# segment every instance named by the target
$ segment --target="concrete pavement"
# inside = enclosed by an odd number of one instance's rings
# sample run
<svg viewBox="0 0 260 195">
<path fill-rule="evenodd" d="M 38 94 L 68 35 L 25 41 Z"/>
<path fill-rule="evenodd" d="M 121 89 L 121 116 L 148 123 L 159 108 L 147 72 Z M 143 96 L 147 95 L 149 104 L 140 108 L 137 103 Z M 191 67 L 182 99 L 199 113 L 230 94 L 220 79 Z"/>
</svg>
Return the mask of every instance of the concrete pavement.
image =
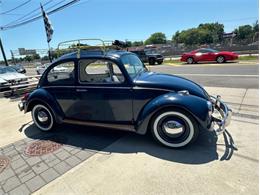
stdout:
<svg viewBox="0 0 260 195">
<path fill-rule="evenodd" d="M 59 135 L 67 135 L 66 148 L 72 147 L 80 152 L 84 151 L 93 152 L 89 156 L 78 163 L 68 168 L 63 172 L 59 173 L 56 167 L 49 167 L 59 174 L 49 181 L 33 170 L 35 175 L 31 180 L 37 182 L 21 182 L 18 177 L 17 186 L 1 183 L 0 194 L 1 188 L 5 185 L 4 190 L 13 189 L 9 191 L 30 193 L 38 189 L 34 194 L 258 194 L 258 147 L 259 143 L 258 136 L 259 123 L 258 125 L 258 106 L 259 91 L 255 89 L 221 88 L 207 86 L 206 90 L 211 94 L 220 94 L 224 100 L 230 105 L 234 112 L 231 125 L 227 128 L 227 132 L 217 138 L 213 133 L 202 133 L 197 142 L 190 146 L 179 150 L 174 150 L 163 147 L 155 143 L 151 137 L 125 133 L 103 130 L 98 131 L 75 126 L 61 127 L 57 130 Z M 30 114 L 25 115 L 18 111 L 16 100 L 0 99 L 1 112 L 0 117 L 0 149 L 9 144 L 16 144 L 22 141 L 28 142 L 41 139 L 40 133 L 35 126 L 30 123 L 31 119 Z M 57 154 L 57 159 L 61 158 L 65 161 L 72 157 L 79 157 L 73 154 L 66 157 L 64 153 Z M 42 162 L 46 163 L 42 156 L 40 161 L 36 163 L 38 169 L 43 169 Z M 6 175 L 9 168 L 7 167 L 2 174 Z M 22 156 L 23 151 L 17 152 Z M 74 164 L 75 158 L 70 162 Z"/>
</svg>

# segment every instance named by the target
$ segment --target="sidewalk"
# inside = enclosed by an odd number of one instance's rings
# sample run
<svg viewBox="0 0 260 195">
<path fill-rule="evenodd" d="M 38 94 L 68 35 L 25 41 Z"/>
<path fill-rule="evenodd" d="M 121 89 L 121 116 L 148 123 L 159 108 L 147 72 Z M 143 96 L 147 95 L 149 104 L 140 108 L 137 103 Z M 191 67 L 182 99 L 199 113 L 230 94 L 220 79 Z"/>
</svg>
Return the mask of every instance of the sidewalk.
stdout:
<svg viewBox="0 0 260 195">
<path fill-rule="evenodd" d="M 259 142 L 258 137 L 258 90 L 244 89 L 216 88 L 211 87 L 206 89 L 213 94 L 220 94 L 226 102 L 229 102 L 235 113 L 231 124 L 228 128 L 229 134 L 225 134 L 219 137 L 217 141 L 217 148 L 214 138 L 203 134 L 193 146 L 179 150 L 172 150 L 157 145 L 149 138 L 132 134 L 124 137 L 84 162 L 61 177 L 39 190 L 35 194 L 103 194 L 258 194 L 258 146 Z M 239 114 L 245 114 L 242 118 Z"/>
<path fill-rule="evenodd" d="M 83 127 L 73 126 L 62 127 L 53 133 L 62 137 L 65 133 L 69 138 L 60 149 L 50 154 L 40 157 L 25 157 L 23 150 L 28 144 L 40 139 L 43 134 L 39 135 L 39 131 L 31 122 L 31 116 L 18 111 L 17 101 L 0 98 L 0 105 L 1 109 L 0 116 L 0 154 L 8 154 L 11 161 L 9 167 L 0 174 L 0 194 L 3 192 L 28 194 L 34 192 L 38 194 L 258 194 L 258 131 L 259 127 L 258 114 L 258 103 L 259 91 L 255 89 L 246 89 L 206 87 L 207 91 L 212 95 L 220 94 L 223 100 L 229 104 L 234 113 L 231 124 L 227 129 L 226 133 L 217 138 L 211 133 L 204 133 L 200 135 L 198 141 L 187 148 L 176 150 L 165 148 L 155 143 L 151 137 L 138 135 L 130 133 L 112 132 L 103 130 L 87 130 Z"/>
</svg>

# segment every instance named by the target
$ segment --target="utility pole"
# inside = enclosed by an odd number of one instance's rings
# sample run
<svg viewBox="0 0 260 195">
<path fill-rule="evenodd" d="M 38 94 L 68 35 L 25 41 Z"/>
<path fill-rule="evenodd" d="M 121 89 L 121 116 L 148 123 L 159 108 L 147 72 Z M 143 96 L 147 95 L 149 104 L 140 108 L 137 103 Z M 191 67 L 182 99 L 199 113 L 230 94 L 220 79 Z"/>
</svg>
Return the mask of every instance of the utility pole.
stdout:
<svg viewBox="0 0 260 195">
<path fill-rule="evenodd" d="M 13 52 L 11 49 L 10 51 L 13 64 L 17 64 L 16 63 Z"/>
<path fill-rule="evenodd" d="M 3 57 L 5 62 L 6 66 L 8 66 L 8 64 L 4 50 L 1 39 L 0 37 L 0 46 L 2 54 Z"/>
</svg>

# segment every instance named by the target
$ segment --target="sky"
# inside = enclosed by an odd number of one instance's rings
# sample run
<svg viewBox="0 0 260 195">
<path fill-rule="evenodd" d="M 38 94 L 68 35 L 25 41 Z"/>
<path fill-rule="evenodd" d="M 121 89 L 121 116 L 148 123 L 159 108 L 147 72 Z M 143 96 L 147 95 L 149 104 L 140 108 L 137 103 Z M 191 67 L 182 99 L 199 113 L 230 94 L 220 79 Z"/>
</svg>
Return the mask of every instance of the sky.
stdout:
<svg viewBox="0 0 260 195">
<path fill-rule="evenodd" d="M 230 32 L 239 25 L 250 24 L 254 23 L 258 18 L 258 0 L 81 0 L 77 3 L 59 12 L 49 15 L 49 17 L 54 29 L 53 39 L 50 43 L 51 47 L 56 48 L 58 43 L 62 41 L 81 38 L 99 38 L 109 40 L 114 40 L 116 39 L 123 40 L 127 39 L 133 41 L 146 39 L 154 32 L 164 32 L 169 40 L 175 32 L 198 26 L 200 23 L 217 22 L 224 24 L 225 32 Z M 17 50 L 17 48 L 36 49 L 46 49 L 48 46 L 46 40 L 46 36 L 42 18 L 37 21 L 15 28 L 4 31 L 0 31 L 0 36 L 2 40 L 7 57 L 10 58 L 10 50 Z M 6 14 L 1 14 L 29 0 L 0 0 L 0 27 L 19 18 L 38 7 L 39 11 L 33 14 L 41 13 L 40 12 L 40 3 L 44 4 L 50 0 L 32 0 L 23 6 L 13 11 Z M 71 0 L 53 0 L 44 8 L 47 9 L 55 4 L 68 2 Z M 3 58 L 0 53 L 0 60 Z"/>
</svg>

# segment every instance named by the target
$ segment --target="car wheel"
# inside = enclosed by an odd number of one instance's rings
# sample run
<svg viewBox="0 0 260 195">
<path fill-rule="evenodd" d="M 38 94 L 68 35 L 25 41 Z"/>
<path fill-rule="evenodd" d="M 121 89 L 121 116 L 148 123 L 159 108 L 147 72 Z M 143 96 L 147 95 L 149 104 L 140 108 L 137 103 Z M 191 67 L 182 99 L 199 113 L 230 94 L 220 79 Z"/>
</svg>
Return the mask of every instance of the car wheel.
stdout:
<svg viewBox="0 0 260 195">
<path fill-rule="evenodd" d="M 218 56 L 216 60 L 218 63 L 224 63 L 225 61 L 225 57 L 223 56 Z"/>
<path fill-rule="evenodd" d="M 172 148 L 178 148 L 183 147 L 195 141 L 198 135 L 199 131 L 197 123 L 193 118 L 192 116 L 183 111 L 179 110 L 168 110 L 161 112 L 154 116 L 151 124 L 151 128 L 152 134 L 156 141 L 160 142 L 159 143 Z"/>
<path fill-rule="evenodd" d="M 159 61 L 157 62 L 159 66 L 160 65 L 164 62 L 162 61 Z"/>
<path fill-rule="evenodd" d="M 33 108 L 31 113 L 32 115 L 33 120 L 35 124 L 40 130 L 45 131 L 50 131 L 53 127 L 55 123 L 53 115 L 50 109 L 45 106 L 46 105 L 40 104 L 36 104 Z"/>
<path fill-rule="evenodd" d="M 149 65 L 154 65 L 155 63 L 155 59 L 154 58 L 150 58 L 149 61 Z"/>
<path fill-rule="evenodd" d="M 188 59 L 186 60 L 188 64 L 193 64 L 194 63 L 194 59 L 192 57 L 188 57 L 190 58 L 186 58 Z"/>
</svg>

